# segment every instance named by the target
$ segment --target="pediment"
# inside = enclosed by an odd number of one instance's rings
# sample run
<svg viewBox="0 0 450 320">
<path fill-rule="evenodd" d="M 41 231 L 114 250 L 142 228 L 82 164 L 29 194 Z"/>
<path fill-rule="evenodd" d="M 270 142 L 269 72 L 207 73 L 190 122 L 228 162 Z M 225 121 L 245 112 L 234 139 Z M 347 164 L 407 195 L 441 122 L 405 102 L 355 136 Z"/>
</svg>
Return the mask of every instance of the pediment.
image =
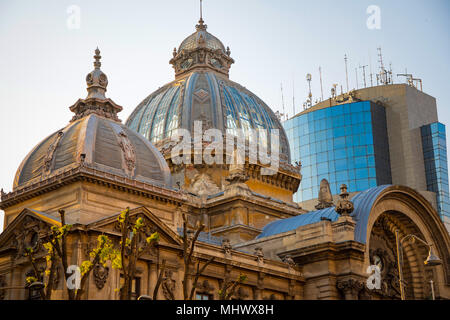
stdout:
<svg viewBox="0 0 450 320">
<path fill-rule="evenodd" d="M 40 251 L 42 248 L 43 239 L 47 236 L 52 225 L 60 226 L 61 224 L 60 219 L 43 212 L 27 208 L 25 208 L 6 228 L 0 235 L 0 252 L 11 250 L 16 251 L 16 258 L 24 257 L 25 248 L 32 248 L 36 251 Z"/>
<path fill-rule="evenodd" d="M 134 209 L 130 209 L 130 218 L 135 219 L 141 216 L 144 220 L 144 224 L 147 229 L 147 233 L 159 232 L 160 238 L 160 243 L 170 244 L 179 246 L 182 242 L 180 236 L 177 234 L 146 207 L 139 207 Z M 120 212 L 107 217 L 87 224 L 87 230 L 94 230 L 109 234 L 120 236 L 120 231 L 117 220 Z"/>
</svg>

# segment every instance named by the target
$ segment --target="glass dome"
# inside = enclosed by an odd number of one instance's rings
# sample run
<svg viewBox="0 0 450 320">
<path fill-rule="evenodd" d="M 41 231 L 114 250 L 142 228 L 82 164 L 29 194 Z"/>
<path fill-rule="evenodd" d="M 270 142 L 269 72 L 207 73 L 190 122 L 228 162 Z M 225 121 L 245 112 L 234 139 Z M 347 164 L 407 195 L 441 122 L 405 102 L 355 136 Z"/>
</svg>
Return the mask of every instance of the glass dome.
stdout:
<svg viewBox="0 0 450 320">
<path fill-rule="evenodd" d="M 242 86 L 217 73 L 204 71 L 206 72 L 192 72 L 187 76 L 165 85 L 149 96 L 137 107 L 127 120 L 126 125 L 130 128 L 140 133 L 151 142 L 157 146 L 161 146 L 169 139 L 177 128 L 184 128 L 192 132 L 194 120 L 202 120 L 204 125 L 237 135 L 237 129 L 266 129 L 269 137 L 271 130 L 278 129 L 280 137 L 280 159 L 290 162 L 290 153 L 289 146 L 284 129 L 273 111 L 257 96 Z"/>
</svg>

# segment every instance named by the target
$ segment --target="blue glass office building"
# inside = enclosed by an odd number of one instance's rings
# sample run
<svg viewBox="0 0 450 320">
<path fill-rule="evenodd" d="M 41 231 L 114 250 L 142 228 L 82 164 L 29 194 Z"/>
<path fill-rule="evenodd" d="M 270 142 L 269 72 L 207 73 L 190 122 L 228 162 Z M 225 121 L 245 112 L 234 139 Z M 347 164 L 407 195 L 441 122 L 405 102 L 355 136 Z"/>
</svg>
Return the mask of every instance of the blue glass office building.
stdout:
<svg viewBox="0 0 450 320">
<path fill-rule="evenodd" d="M 438 211 L 441 216 L 441 220 L 445 218 L 443 216 L 450 218 L 450 210 L 449 191 L 448 174 L 447 159 L 446 140 L 445 127 L 442 123 L 436 122 L 421 127 L 422 143 L 424 157 L 426 181 L 427 181 L 427 190 L 435 192 L 437 200 Z"/>
<path fill-rule="evenodd" d="M 391 177 L 388 138 L 387 133 L 385 108 L 370 101 L 363 101 L 352 103 L 343 104 L 316 110 L 306 111 L 295 117 L 284 122 L 284 126 L 290 143 L 292 160 L 301 162 L 303 179 L 293 200 L 300 202 L 317 198 L 319 190 L 320 181 L 324 178 L 328 180 L 333 194 L 338 194 L 340 185 L 346 183 L 350 192 L 361 191 L 383 184 L 390 184 L 392 181 Z"/>
</svg>

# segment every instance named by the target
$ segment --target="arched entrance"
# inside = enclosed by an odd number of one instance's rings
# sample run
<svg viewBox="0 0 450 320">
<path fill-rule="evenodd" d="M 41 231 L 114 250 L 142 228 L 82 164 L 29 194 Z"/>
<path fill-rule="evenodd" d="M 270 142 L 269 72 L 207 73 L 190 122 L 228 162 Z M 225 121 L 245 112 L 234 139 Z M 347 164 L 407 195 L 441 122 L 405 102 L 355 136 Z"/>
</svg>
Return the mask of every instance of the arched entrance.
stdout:
<svg viewBox="0 0 450 320">
<path fill-rule="evenodd" d="M 420 194 L 410 188 L 398 186 L 392 186 L 384 190 L 375 201 L 370 213 L 367 224 L 367 234 L 365 260 L 365 269 L 370 265 L 379 265 L 381 270 L 381 290 L 365 290 L 362 298 L 369 296 L 374 299 L 400 299 L 400 292 L 395 230 L 398 230 L 400 240 L 408 235 L 413 234 L 428 243 L 433 245 L 433 249 L 442 261 L 442 265 L 434 267 L 426 266 L 424 262 L 428 255 L 429 248 L 417 241 L 403 241 L 403 271 L 405 299 L 431 299 L 431 284 L 429 280 L 433 280 L 435 293 L 437 298 L 450 298 L 449 263 L 449 235 L 434 209 Z"/>
</svg>

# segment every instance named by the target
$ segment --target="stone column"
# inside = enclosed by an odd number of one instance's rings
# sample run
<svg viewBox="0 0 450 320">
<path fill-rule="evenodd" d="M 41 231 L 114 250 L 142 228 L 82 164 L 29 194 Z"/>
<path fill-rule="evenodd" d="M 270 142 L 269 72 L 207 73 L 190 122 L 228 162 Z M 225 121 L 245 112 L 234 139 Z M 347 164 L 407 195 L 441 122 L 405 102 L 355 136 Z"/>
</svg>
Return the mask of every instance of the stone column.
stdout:
<svg viewBox="0 0 450 320">
<path fill-rule="evenodd" d="M 264 280 L 265 274 L 261 272 L 259 272 L 258 275 L 257 284 L 255 288 L 254 289 L 254 299 L 256 300 L 260 300 L 264 299 L 262 297 L 264 286 Z"/>
<path fill-rule="evenodd" d="M 253 292 L 254 296 L 254 300 L 262 300 L 262 290 L 256 287 L 257 288 L 254 288 Z"/>
<path fill-rule="evenodd" d="M 148 261 L 147 264 L 148 274 L 147 291 L 149 296 L 153 297 L 153 293 L 155 288 L 158 276 L 157 269 L 157 265 L 156 263 L 152 263 L 152 261 Z"/>
<path fill-rule="evenodd" d="M 344 294 L 345 300 L 359 300 L 358 295 L 360 291 L 364 288 L 364 284 L 361 282 L 354 279 L 346 279 L 348 280 L 344 280 L 338 281 L 337 286 L 338 290 Z"/>
</svg>

